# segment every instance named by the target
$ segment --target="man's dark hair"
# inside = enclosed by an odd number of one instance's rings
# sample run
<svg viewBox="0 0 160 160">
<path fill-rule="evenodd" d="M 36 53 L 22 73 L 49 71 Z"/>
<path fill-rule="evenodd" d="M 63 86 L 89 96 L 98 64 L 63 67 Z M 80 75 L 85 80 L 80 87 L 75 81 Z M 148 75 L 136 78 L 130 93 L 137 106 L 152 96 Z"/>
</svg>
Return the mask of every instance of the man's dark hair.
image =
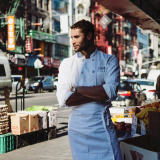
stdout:
<svg viewBox="0 0 160 160">
<path fill-rule="evenodd" d="M 92 39 L 94 42 L 94 33 L 95 29 L 94 31 L 94 25 L 90 22 L 86 20 L 83 19 L 77 22 L 71 26 L 69 27 L 72 29 L 77 29 L 75 28 L 81 29 L 85 36 L 87 36 L 87 35 L 90 31 L 92 34 Z"/>
</svg>

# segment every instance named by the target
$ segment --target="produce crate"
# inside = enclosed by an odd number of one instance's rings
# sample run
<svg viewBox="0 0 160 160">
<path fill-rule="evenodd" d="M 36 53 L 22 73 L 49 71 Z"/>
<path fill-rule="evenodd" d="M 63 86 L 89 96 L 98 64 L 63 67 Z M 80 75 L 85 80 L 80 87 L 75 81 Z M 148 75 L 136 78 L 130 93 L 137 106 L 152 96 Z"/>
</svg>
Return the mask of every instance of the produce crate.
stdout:
<svg viewBox="0 0 160 160">
<path fill-rule="evenodd" d="M 41 129 L 43 130 L 36 131 L 36 133 L 37 143 L 42 142 L 48 140 L 47 136 L 45 135 L 49 132 L 48 131 L 47 129 Z"/>
<path fill-rule="evenodd" d="M 23 147 L 37 143 L 37 137 L 36 132 L 32 132 L 28 133 L 20 135 L 15 135 L 15 149 L 22 148 Z"/>
<path fill-rule="evenodd" d="M 55 126 L 53 127 L 48 128 L 47 137 L 48 140 L 53 139 L 55 138 L 57 133 L 56 130 L 57 128 Z"/>
<path fill-rule="evenodd" d="M 11 133 L 5 133 L 7 134 L 0 135 L 0 154 L 1 154 L 14 150 L 14 135 Z"/>
</svg>

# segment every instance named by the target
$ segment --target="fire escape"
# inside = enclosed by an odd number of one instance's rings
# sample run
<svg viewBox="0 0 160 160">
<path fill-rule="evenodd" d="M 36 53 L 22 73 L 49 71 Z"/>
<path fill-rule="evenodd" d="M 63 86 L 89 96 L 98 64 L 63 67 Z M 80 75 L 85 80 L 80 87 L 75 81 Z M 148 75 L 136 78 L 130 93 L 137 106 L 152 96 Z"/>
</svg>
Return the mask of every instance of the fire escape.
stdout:
<svg viewBox="0 0 160 160">
<path fill-rule="evenodd" d="M 116 23 L 117 25 L 116 26 L 116 30 L 117 42 L 118 52 L 118 56 L 119 60 L 124 60 L 124 55 L 125 47 L 123 43 L 123 37 L 125 34 L 125 32 L 123 30 L 123 22 L 124 18 L 121 16 L 117 15 L 115 18 Z"/>
<path fill-rule="evenodd" d="M 104 16 L 104 12 L 105 8 L 103 6 L 99 5 L 98 4 L 96 1 L 95 6 L 94 5 L 92 9 L 91 7 L 92 24 L 96 25 L 95 26 L 95 43 L 97 47 L 97 48 L 105 53 L 109 52 L 108 51 L 108 41 L 106 41 L 106 39 L 105 35 L 108 30 L 108 28 L 107 27 L 103 28 L 103 26 L 99 23 L 100 19 Z"/>
</svg>

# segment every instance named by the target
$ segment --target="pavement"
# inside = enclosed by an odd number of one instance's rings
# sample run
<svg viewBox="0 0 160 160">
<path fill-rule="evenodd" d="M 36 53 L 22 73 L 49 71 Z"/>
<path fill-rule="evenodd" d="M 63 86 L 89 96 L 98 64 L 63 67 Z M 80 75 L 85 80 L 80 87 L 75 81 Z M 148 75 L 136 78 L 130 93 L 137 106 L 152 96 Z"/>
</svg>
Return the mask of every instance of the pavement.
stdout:
<svg viewBox="0 0 160 160">
<path fill-rule="evenodd" d="M 46 141 L 32 145 L 27 146 L 19 149 L 14 150 L 4 154 L 0 154 L 0 160 L 47 160 L 72 160 L 72 157 L 69 143 L 68 134 L 68 119 L 71 109 L 64 109 L 66 110 L 60 109 L 58 112 L 58 117 L 57 134 L 56 138 L 51 140 Z"/>
</svg>

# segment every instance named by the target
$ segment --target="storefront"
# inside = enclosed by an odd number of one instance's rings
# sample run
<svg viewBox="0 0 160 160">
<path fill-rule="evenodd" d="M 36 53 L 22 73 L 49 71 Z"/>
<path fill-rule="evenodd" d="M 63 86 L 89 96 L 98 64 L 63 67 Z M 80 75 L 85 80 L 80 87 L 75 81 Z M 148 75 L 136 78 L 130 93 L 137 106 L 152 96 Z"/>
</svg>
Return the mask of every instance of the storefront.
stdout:
<svg viewBox="0 0 160 160">
<path fill-rule="evenodd" d="M 53 75 L 54 73 L 54 66 L 58 67 L 56 66 L 58 65 L 54 65 L 54 62 L 52 56 L 53 49 L 52 47 L 56 42 L 56 37 L 55 35 L 51 35 L 47 33 L 37 31 L 33 30 L 29 30 L 28 35 L 28 37 L 31 37 L 31 39 L 29 39 L 27 43 L 28 43 L 28 51 L 29 55 L 27 58 L 27 63 L 28 61 L 27 68 L 27 77 L 29 78 L 32 76 L 37 76 L 37 69 L 34 68 L 34 63 L 37 58 L 41 60 L 43 66 L 40 70 L 40 75 Z M 60 60 L 58 60 L 59 62 L 60 65 Z"/>
<path fill-rule="evenodd" d="M 24 72 L 24 70 L 27 65 L 27 61 L 25 56 L 21 54 L 16 54 L 12 55 L 11 53 L 7 53 L 7 57 L 9 61 L 11 70 L 11 75 L 22 75 Z"/>
</svg>

